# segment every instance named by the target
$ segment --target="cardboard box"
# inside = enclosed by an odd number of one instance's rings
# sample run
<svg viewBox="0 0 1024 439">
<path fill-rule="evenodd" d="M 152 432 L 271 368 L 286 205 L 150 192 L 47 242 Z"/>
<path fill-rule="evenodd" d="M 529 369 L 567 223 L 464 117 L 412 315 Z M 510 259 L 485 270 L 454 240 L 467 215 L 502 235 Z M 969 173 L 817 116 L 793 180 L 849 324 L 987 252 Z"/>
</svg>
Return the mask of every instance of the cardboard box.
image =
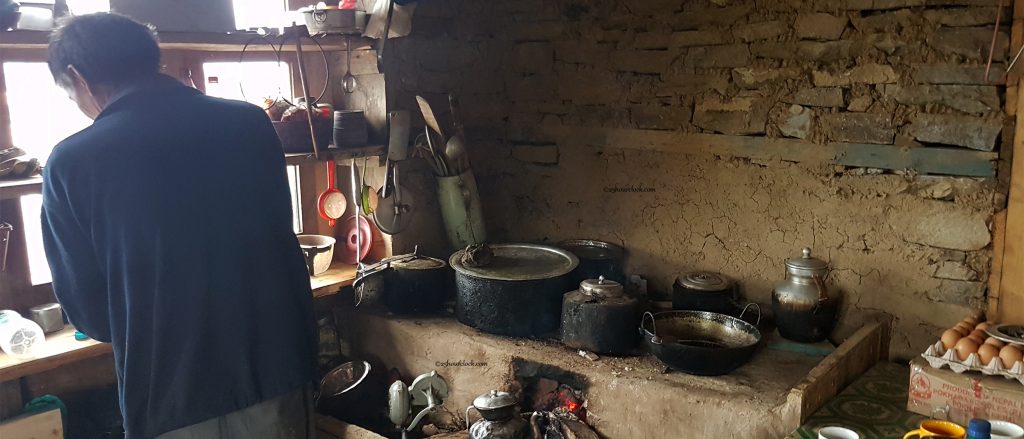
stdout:
<svg viewBox="0 0 1024 439">
<path fill-rule="evenodd" d="M 1010 421 L 1019 425 L 1024 424 L 1024 387 L 1018 381 L 999 376 L 987 376 L 976 373 L 967 373 L 959 374 L 947 369 L 937 369 L 930 367 L 924 359 L 918 358 L 911 361 L 911 369 L 909 382 L 908 411 L 927 416 L 947 419 L 965 426 L 973 418 Z"/>
</svg>

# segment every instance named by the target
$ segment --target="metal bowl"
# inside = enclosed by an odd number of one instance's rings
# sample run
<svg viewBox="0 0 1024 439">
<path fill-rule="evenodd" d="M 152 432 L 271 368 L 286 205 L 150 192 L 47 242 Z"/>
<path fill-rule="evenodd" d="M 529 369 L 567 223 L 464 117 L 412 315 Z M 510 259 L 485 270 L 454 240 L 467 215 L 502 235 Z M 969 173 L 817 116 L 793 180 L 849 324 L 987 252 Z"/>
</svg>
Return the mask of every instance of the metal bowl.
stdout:
<svg viewBox="0 0 1024 439">
<path fill-rule="evenodd" d="M 369 363 L 364 361 L 357 361 L 355 362 L 347 362 L 335 368 L 326 374 L 321 381 L 319 392 L 319 398 L 328 398 L 338 396 L 351 391 L 360 385 L 370 373 L 371 367 Z"/>
<path fill-rule="evenodd" d="M 645 312 L 640 329 L 647 349 L 664 363 L 673 369 L 692 374 L 710 376 L 728 374 L 749 361 L 762 339 L 761 333 L 755 326 L 740 319 L 722 314 L 699 311 L 671 311 L 653 314 Z"/>
</svg>

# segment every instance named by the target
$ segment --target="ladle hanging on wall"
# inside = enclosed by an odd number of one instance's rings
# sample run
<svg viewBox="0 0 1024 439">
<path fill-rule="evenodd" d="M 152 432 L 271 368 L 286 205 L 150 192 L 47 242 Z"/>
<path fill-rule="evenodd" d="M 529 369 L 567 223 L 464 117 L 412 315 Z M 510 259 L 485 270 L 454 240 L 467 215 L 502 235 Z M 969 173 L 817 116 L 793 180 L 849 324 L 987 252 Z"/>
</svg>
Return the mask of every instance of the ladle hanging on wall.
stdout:
<svg viewBox="0 0 1024 439">
<path fill-rule="evenodd" d="M 344 75 L 342 83 L 344 91 L 351 94 L 357 89 L 357 82 L 355 77 L 351 71 L 351 61 L 352 57 L 351 42 L 351 37 L 346 37 L 346 47 L 347 69 L 346 74 Z"/>
</svg>

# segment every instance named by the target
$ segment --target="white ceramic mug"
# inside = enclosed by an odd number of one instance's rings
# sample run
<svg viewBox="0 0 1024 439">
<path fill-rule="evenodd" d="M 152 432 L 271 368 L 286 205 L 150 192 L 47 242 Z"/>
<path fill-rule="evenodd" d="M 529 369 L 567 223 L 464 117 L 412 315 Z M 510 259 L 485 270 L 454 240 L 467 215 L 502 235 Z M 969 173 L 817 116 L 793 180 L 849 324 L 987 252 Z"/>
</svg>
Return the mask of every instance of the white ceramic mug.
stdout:
<svg viewBox="0 0 1024 439">
<path fill-rule="evenodd" d="M 994 420 L 990 421 L 991 427 L 991 439 L 1024 439 L 1024 428 L 1016 424 L 1005 421 Z"/>
<path fill-rule="evenodd" d="M 828 427 L 824 427 L 818 430 L 818 439 L 860 439 L 859 434 L 850 429 L 834 426 L 830 426 Z"/>
</svg>

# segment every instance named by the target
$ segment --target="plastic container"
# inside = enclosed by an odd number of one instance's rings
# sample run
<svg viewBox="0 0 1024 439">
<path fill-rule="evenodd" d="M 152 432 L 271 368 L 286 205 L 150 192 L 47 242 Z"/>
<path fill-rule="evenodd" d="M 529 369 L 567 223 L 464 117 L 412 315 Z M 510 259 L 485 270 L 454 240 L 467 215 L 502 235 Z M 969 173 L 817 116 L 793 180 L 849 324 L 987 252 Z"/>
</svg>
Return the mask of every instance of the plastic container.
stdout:
<svg viewBox="0 0 1024 439">
<path fill-rule="evenodd" d="M 0 350 L 9 355 L 19 358 L 32 358 L 36 356 L 45 340 L 42 328 L 34 322 L 23 317 L 18 313 L 12 310 L 1 310 L 0 315 Z"/>
<path fill-rule="evenodd" d="M 980 372 L 985 375 L 1001 376 L 1011 379 L 1015 379 L 1024 385 L 1024 362 L 1017 361 L 1011 368 L 1005 368 L 998 356 L 992 359 L 988 365 L 982 363 L 977 353 L 971 353 L 966 360 L 959 360 L 954 349 L 945 350 L 941 340 L 928 348 L 921 356 L 934 368 L 939 369 L 946 367 L 957 373 L 962 373 L 970 371 Z"/>
</svg>

